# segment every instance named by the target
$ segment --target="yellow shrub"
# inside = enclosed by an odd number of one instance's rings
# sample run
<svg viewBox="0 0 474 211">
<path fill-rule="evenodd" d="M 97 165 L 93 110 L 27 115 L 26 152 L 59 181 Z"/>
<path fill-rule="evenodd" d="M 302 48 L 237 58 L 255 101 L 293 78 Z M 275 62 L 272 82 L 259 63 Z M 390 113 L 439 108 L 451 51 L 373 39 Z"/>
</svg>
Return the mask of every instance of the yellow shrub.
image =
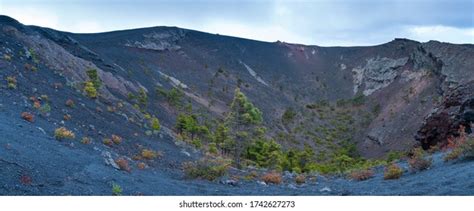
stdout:
<svg viewBox="0 0 474 211">
<path fill-rule="evenodd" d="M 113 145 L 113 141 L 109 138 L 105 138 L 104 140 L 103 138 L 103 144 L 108 146 L 112 146 Z"/>
<path fill-rule="evenodd" d="M 16 89 L 17 87 L 17 82 L 16 78 L 12 76 L 8 76 L 6 80 L 7 80 L 7 85 L 9 89 Z"/>
<path fill-rule="evenodd" d="M 399 179 L 403 174 L 403 169 L 396 164 L 391 164 L 385 168 L 384 174 L 384 178 L 385 180 L 394 179 Z"/>
<path fill-rule="evenodd" d="M 120 136 L 116 135 L 112 135 L 111 138 L 112 136 L 112 142 L 118 145 L 119 144 L 122 142 L 122 138 Z"/>
<path fill-rule="evenodd" d="M 84 92 L 86 93 L 88 97 L 93 98 L 97 98 L 97 90 L 94 86 L 93 82 L 87 81 L 89 82 L 85 82 L 84 87 Z"/>
<path fill-rule="evenodd" d="M 64 127 L 59 127 L 61 128 L 57 128 L 55 131 L 54 137 L 58 140 L 67 139 L 73 139 L 75 138 L 75 134 L 73 132 L 69 130 Z"/>
<path fill-rule="evenodd" d="M 82 144 L 89 144 L 93 141 L 88 137 L 83 137 L 81 141 Z"/>
<path fill-rule="evenodd" d="M 156 152 L 152 150 L 147 149 L 143 149 L 141 153 L 141 156 L 145 159 L 150 160 L 154 159 L 158 156 L 157 152 Z"/>
</svg>

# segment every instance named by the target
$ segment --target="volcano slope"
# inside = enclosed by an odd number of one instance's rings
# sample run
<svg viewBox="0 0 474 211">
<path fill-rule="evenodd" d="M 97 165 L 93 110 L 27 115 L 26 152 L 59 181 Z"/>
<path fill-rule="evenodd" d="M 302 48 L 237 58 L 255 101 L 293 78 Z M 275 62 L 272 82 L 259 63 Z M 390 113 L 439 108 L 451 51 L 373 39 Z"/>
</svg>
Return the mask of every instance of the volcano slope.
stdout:
<svg viewBox="0 0 474 211">
<path fill-rule="evenodd" d="M 458 128 L 461 124 L 469 134 L 473 117 L 472 91 L 474 46 L 449 44 L 432 41 L 424 43 L 401 39 L 377 46 L 363 47 L 325 47 L 290 44 L 282 42 L 269 43 L 211 34 L 172 27 L 158 27 L 92 34 L 75 34 L 34 26 L 26 26 L 6 16 L 0 16 L 0 118 L 0 139 L 1 193 L 5 195 L 100 195 L 121 194 L 113 186 L 121 185 L 124 195 L 210 195 L 215 194 L 342 195 L 346 194 L 387 195 L 472 194 L 472 162 L 442 163 L 441 154 L 435 154 L 431 169 L 420 173 L 410 173 L 395 181 L 383 181 L 380 169 L 376 169 L 374 178 L 360 182 L 329 176 L 320 176 L 322 169 L 335 174 L 334 169 L 310 168 L 304 165 L 285 164 L 282 185 L 270 185 L 262 183 L 257 175 L 264 174 L 266 166 L 247 156 L 241 169 L 231 167 L 225 175 L 213 181 L 188 179 L 183 172 L 183 164 L 214 154 L 240 161 L 240 153 L 237 159 L 218 144 L 217 153 L 211 153 L 211 145 L 218 133 L 218 125 L 233 113 L 234 91 L 237 87 L 262 114 L 261 126 L 265 128 L 265 140 L 274 140 L 283 151 L 310 149 L 308 161 L 326 163 L 343 154 L 351 161 L 367 159 L 384 159 L 389 154 L 399 154 L 420 145 L 424 148 L 447 145 L 449 138 L 459 136 Z M 177 125 L 179 114 L 198 117 L 183 119 L 198 122 L 210 131 L 206 135 L 186 134 Z M 293 181 L 298 172 L 308 176 L 307 183 L 298 185 Z M 345 174 L 343 161 L 336 169 L 338 175 Z"/>
</svg>

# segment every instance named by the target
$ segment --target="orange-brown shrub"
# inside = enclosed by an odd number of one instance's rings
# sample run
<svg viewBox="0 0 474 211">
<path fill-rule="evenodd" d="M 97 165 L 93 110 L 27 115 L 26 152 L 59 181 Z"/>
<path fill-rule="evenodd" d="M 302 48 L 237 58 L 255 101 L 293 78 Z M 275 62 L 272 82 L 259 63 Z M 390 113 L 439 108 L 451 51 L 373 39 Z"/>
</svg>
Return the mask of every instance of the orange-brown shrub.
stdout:
<svg viewBox="0 0 474 211">
<path fill-rule="evenodd" d="M 26 175 L 25 176 L 24 174 L 20 176 L 20 183 L 24 185 L 31 185 L 32 181 L 32 178 L 30 176 Z"/>
<path fill-rule="evenodd" d="M 276 172 L 271 172 L 264 174 L 261 179 L 266 183 L 269 184 L 280 184 L 282 181 L 282 177 L 280 173 Z"/>
<path fill-rule="evenodd" d="M 304 184 L 306 181 L 306 176 L 302 174 L 299 175 L 295 177 L 295 182 L 298 184 Z"/>
<path fill-rule="evenodd" d="M 125 158 L 119 158 L 115 160 L 115 163 L 118 165 L 121 170 L 129 172 L 131 171 L 131 169 L 128 162 Z"/>
<path fill-rule="evenodd" d="M 65 103 L 66 106 L 70 107 L 74 107 L 75 104 L 73 100 L 72 99 L 68 99 Z"/>
<path fill-rule="evenodd" d="M 146 168 L 146 164 L 142 162 L 141 162 L 137 164 L 137 168 L 140 169 L 145 169 Z"/>
<path fill-rule="evenodd" d="M 84 144 L 90 144 L 92 142 L 91 138 L 87 137 L 83 137 L 81 140 L 81 143 Z"/>
<path fill-rule="evenodd" d="M 37 100 L 33 102 L 33 107 L 37 109 L 38 109 L 42 106 L 41 105 L 40 101 Z"/>
<path fill-rule="evenodd" d="M 64 120 L 67 121 L 73 118 L 72 117 L 70 114 L 65 114 L 63 117 Z"/>
<path fill-rule="evenodd" d="M 369 169 L 365 169 L 363 170 L 355 170 L 353 171 L 349 174 L 349 178 L 354 180 L 361 181 L 369 179 L 373 177 L 374 175 L 374 174 L 373 170 Z"/>
<path fill-rule="evenodd" d="M 150 160 L 154 159 L 160 154 L 152 150 L 147 149 L 143 149 L 141 153 L 141 157 L 145 159 Z"/>
<path fill-rule="evenodd" d="M 21 115 L 21 117 L 25 120 L 29 122 L 33 122 L 34 120 L 34 115 L 28 112 L 22 112 Z"/>
<path fill-rule="evenodd" d="M 143 158 L 141 155 L 137 154 L 138 155 L 133 155 L 132 158 L 132 160 L 137 160 L 135 161 L 139 160 L 142 160 Z"/>
</svg>

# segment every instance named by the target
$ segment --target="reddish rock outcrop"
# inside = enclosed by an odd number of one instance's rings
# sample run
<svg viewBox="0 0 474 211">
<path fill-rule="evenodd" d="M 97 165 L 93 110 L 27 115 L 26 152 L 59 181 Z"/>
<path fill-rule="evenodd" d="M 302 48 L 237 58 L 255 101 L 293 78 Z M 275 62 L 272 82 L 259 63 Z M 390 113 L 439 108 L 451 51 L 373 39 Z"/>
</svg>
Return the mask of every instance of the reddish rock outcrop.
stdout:
<svg viewBox="0 0 474 211">
<path fill-rule="evenodd" d="M 447 144 L 448 137 L 453 136 L 455 137 L 459 135 L 458 130 L 460 125 L 465 126 L 467 134 L 472 132 L 471 124 L 474 122 L 474 82 L 471 82 L 458 87 L 453 90 L 447 95 L 438 109 L 437 109 L 425 119 L 423 125 L 417 133 L 416 138 L 424 149 L 428 149 L 432 146 L 438 145 L 443 146 Z"/>
</svg>

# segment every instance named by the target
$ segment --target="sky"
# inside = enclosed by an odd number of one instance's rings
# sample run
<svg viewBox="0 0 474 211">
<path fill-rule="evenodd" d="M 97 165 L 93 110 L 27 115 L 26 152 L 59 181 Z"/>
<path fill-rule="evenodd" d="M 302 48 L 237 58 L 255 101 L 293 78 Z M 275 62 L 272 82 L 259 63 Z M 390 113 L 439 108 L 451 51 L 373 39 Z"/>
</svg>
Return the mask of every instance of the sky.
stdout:
<svg viewBox="0 0 474 211">
<path fill-rule="evenodd" d="M 109 0 L 0 0 L 0 14 L 10 16 L 27 25 L 36 25 L 53 28 L 59 30 L 80 33 L 88 33 L 154 26 L 173 26 L 220 34 L 272 42 L 278 41 L 325 46 L 354 46 L 375 45 L 388 42 L 396 38 L 406 38 L 424 42 L 432 40 L 454 43 L 474 43 L 474 0 L 251 0 Z"/>
</svg>

